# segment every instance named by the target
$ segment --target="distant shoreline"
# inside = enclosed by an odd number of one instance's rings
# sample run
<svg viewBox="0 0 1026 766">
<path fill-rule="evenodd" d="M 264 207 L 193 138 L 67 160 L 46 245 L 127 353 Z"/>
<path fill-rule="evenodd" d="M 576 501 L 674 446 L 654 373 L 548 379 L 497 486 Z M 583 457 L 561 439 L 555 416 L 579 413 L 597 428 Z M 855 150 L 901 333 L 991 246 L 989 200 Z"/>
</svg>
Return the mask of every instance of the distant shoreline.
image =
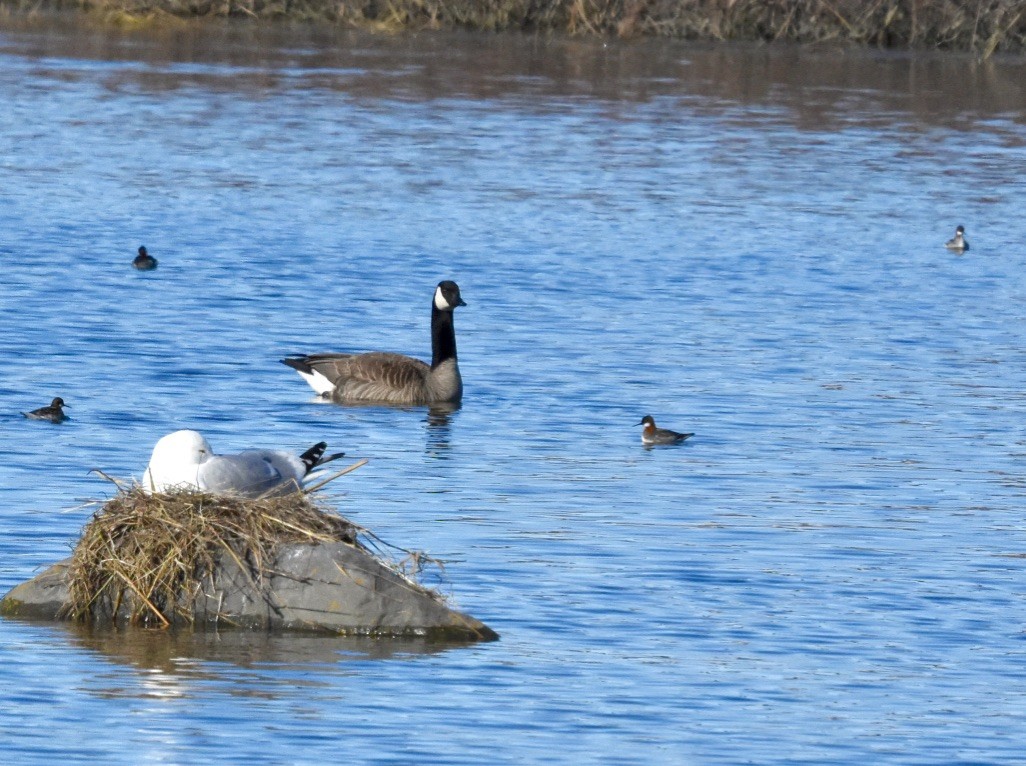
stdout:
<svg viewBox="0 0 1026 766">
<path fill-rule="evenodd" d="M 233 18 L 307 22 L 391 32 L 430 29 L 552 33 L 588 37 L 658 37 L 707 41 L 833 43 L 903 50 L 941 50 L 969 52 L 985 59 L 997 52 L 1019 54 L 1026 52 L 1026 0 L 979 0 L 975 3 L 945 0 L 585 0 L 247 0 L 0 0 L 0 18 L 14 14 L 34 14 L 46 9 L 82 11 L 94 20 L 117 26 L 156 26 L 184 18 Z"/>
</svg>

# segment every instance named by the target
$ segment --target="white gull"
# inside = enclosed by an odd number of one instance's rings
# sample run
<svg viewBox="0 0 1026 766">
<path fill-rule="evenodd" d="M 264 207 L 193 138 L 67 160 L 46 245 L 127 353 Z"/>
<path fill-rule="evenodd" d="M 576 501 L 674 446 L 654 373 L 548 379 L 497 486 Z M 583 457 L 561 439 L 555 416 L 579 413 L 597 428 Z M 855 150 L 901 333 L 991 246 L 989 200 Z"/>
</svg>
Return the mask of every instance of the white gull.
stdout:
<svg viewBox="0 0 1026 766">
<path fill-rule="evenodd" d="M 180 430 L 162 437 L 156 444 L 143 478 L 143 488 L 148 492 L 167 492 L 177 489 L 255 497 L 271 494 L 284 494 L 301 488 L 313 469 L 341 457 L 343 452 L 324 457 L 326 442 L 320 442 L 299 456 L 281 450 L 251 449 L 232 455 L 215 455 L 206 439 L 198 432 L 191 430 Z"/>
</svg>

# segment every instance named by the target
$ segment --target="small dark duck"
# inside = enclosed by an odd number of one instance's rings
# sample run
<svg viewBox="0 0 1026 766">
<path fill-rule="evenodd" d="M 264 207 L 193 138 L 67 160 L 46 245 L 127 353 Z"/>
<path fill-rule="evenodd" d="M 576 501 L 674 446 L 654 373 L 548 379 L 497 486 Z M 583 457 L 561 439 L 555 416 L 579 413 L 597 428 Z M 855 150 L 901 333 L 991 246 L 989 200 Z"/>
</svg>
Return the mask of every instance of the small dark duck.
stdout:
<svg viewBox="0 0 1026 766">
<path fill-rule="evenodd" d="M 945 247 L 950 250 L 961 253 L 969 250 L 969 243 L 965 240 L 964 235 L 965 230 L 964 226 L 960 225 L 956 228 L 954 237 L 946 242 Z"/>
<path fill-rule="evenodd" d="M 51 404 L 23 414 L 26 418 L 38 420 L 45 420 L 54 423 L 59 423 L 67 419 L 67 417 L 62 408 L 67 406 L 61 397 L 57 397 L 52 400 Z"/>
<path fill-rule="evenodd" d="M 133 266 L 138 270 L 146 271 L 155 269 L 158 264 L 157 259 L 149 255 L 145 246 L 138 247 L 138 254 L 133 261 Z"/>
<path fill-rule="evenodd" d="M 652 416 L 646 414 L 638 424 L 644 426 L 642 433 L 642 443 L 646 446 L 680 444 L 695 433 L 680 433 L 667 429 L 659 428 L 658 429 Z"/>
</svg>

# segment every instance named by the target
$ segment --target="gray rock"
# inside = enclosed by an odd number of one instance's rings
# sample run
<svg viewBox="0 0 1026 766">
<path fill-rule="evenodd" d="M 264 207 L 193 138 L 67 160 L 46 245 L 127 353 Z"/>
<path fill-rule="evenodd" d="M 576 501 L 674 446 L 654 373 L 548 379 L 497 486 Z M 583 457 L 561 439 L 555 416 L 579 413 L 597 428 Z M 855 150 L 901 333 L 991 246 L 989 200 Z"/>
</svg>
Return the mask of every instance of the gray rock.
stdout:
<svg viewBox="0 0 1026 766">
<path fill-rule="evenodd" d="M 348 635 L 399 636 L 423 636 L 440 639 L 495 640 L 499 635 L 478 620 L 447 607 L 440 597 L 395 572 L 366 552 L 346 543 L 284 545 L 266 571 L 272 574 L 262 583 L 255 582 L 250 569 L 243 570 L 230 556 L 224 556 L 201 592 L 191 600 L 191 612 L 196 626 L 327 631 Z M 67 618 L 69 560 L 64 560 L 8 592 L 0 602 L 0 615 L 35 619 L 58 620 Z M 123 607 L 116 616 L 101 614 L 96 620 L 113 625 L 127 621 L 127 611 Z"/>
</svg>

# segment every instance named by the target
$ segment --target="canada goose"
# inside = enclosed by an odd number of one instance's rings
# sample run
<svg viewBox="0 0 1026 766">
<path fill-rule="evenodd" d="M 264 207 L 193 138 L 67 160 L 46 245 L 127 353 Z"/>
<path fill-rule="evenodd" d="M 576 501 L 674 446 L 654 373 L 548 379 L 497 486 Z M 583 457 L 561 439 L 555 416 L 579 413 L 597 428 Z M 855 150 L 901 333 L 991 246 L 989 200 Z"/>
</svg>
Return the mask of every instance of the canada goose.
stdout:
<svg viewBox="0 0 1026 766">
<path fill-rule="evenodd" d="M 419 405 L 439 403 L 457 403 L 461 400 L 463 389 L 458 363 L 453 314 L 455 307 L 468 305 L 462 300 L 458 284 L 446 279 L 437 285 L 432 302 L 431 325 L 433 357 L 430 366 L 423 361 L 395 353 L 373 352 L 359 354 L 331 353 L 285 358 L 280 361 L 296 370 L 318 394 L 341 403 L 376 403 L 406 405 Z"/>
<path fill-rule="evenodd" d="M 960 224 L 956 229 L 954 237 L 946 242 L 945 247 L 950 250 L 960 252 L 964 252 L 969 250 L 969 244 L 964 237 L 965 228 Z"/>
<path fill-rule="evenodd" d="M 133 261 L 133 266 L 138 270 L 152 270 L 156 268 L 158 264 L 158 260 L 149 255 L 145 246 L 140 246 L 138 249 L 138 254 Z"/>
<path fill-rule="evenodd" d="M 146 492 L 163 492 L 179 489 L 257 497 L 269 494 L 282 494 L 298 490 L 313 469 L 343 456 L 339 453 L 325 457 L 326 442 L 320 442 L 299 456 L 281 450 L 253 449 L 232 455 L 215 455 L 206 439 L 198 432 L 191 430 L 180 430 L 164 436 L 156 443 L 149 463 L 144 473 L 143 487 Z"/>
<path fill-rule="evenodd" d="M 693 433 L 680 433 L 667 429 L 657 428 L 653 416 L 647 415 L 642 418 L 637 425 L 645 424 L 642 433 L 642 443 L 647 446 L 658 445 L 678 444 L 695 434 Z"/>
<path fill-rule="evenodd" d="M 40 420 L 46 420 L 56 424 L 68 419 L 62 408 L 67 406 L 61 397 L 57 397 L 52 400 L 51 404 L 23 414 L 26 418 Z"/>
</svg>

